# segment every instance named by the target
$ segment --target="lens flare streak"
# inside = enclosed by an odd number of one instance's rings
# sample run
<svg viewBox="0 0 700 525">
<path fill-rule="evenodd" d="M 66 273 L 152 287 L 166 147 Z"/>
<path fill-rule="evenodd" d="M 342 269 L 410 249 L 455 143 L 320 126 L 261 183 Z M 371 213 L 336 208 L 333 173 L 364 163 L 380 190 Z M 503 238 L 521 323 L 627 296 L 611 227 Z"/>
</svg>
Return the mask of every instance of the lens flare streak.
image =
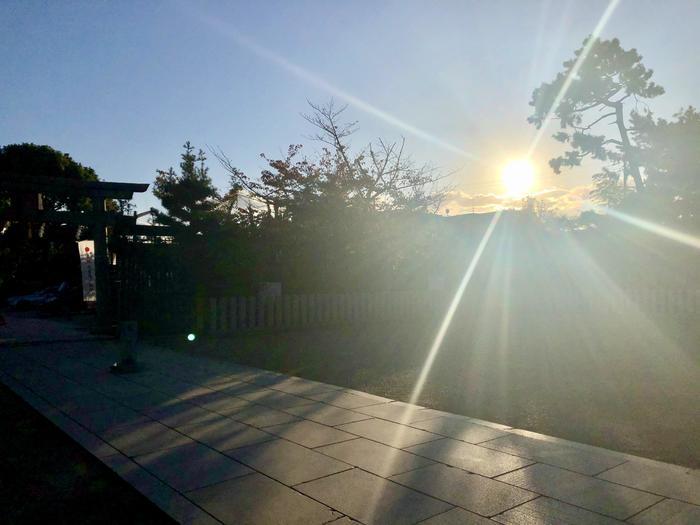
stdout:
<svg viewBox="0 0 700 525">
<path fill-rule="evenodd" d="M 635 217 L 619 211 L 607 207 L 597 206 L 594 208 L 597 212 L 602 213 L 661 237 L 669 239 L 693 248 L 700 250 L 700 238 L 695 236 L 672 229 L 641 218 Z"/>
<path fill-rule="evenodd" d="M 494 215 L 487 228 L 476 250 L 464 275 L 451 302 L 429 351 L 427 357 L 410 398 L 409 403 L 415 404 L 419 397 L 423 389 L 425 383 L 451 322 L 477 266 L 480 259 L 501 215 L 501 211 L 497 211 Z"/>
<path fill-rule="evenodd" d="M 566 78 L 550 109 L 538 130 L 528 151 L 528 158 L 532 155 L 547 128 L 554 116 L 556 110 L 569 89 L 572 83 L 576 78 L 581 67 L 588 56 L 596 38 L 598 38 L 621 0 L 611 0 L 605 10 L 578 58 Z"/>
<path fill-rule="evenodd" d="M 473 161 L 481 162 L 478 156 L 445 141 L 363 100 L 334 85 L 318 75 L 294 63 L 277 53 L 258 44 L 229 25 L 223 23 L 218 19 L 199 13 L 195 13 L 200 19 L 234 41 L 238 45 L 248 50 L 257 56 L 280 67 L 305 82 L 331 94 L 364 112 L 382 120 L 397 128 L 454 154 Z"/>
</svg>

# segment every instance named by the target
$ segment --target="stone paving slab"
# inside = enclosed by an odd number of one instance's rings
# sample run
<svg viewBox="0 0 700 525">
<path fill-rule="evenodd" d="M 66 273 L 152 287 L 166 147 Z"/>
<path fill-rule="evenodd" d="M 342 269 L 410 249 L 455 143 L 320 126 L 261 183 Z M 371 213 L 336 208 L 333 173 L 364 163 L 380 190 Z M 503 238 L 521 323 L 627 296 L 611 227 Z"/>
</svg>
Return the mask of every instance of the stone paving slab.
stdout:
<svg viewBox="0 0 700 525">
<path fill-rule="evenodd" d="M 143 412 L 152 419 L 159 421 L 167 426 L 175 428 L 183 425 L 203 423 L 220 419 L 222 415 L 210 411 L 193 404 L 184 401 L 169 406 L 147 409 Z"/>
<path fill-rule="evenodd" d="M 406 426 L 380 419 L 369 419 L 335 427 L 347 432 L 398 448 L 402 448 L 417 444 L 439 439 L 440 436 Z"/>
<path fill-rule="evenodd" d="M 112 446 L 128 456 L 134 456 L 190 443 L 191 439 L 157 422 L 152 422 L 117 426 L 98 433 L 101 438 Z"/>
<path fill-rule="evenodd" d="M 478 514 L 489 517 L 521 504 L 537 497 L 537 494 L 497 481 L 441 464 L 437 464 L 390 477 L 391 480 Z"/>
<path fill-rule="evenodd" d="M 410 404 L 395 401 L 395 402 L 372 405 L 355 409 L 357 412 L 378 418 L 385 419 L 397 423 L 405 424 L 434 417 L 437 412 Z"/>
<path fill-rule="evenodd" d="M 420 523 L 435 525 L 458 523 L 525 523 L 610 524 L 621 518 L 637 524 L 669 523 L 677 525 L 700 523 L 698 472 L 490 422 L 411 405 L 351 389 L 163 349 L 145 347 L 138 352 L 143 371 L 119 378 L 106 372 L 118 349 L 110 343 L 90 341 L 81 343 L 0 348 L 0 379 L 40 412 L 181 523 L 331 523 Z"/>
<path fill-rule="evenodd" d="M 247 474 L 252 473 L 252 470 L 230 458 L 204 445 L 197 443 L 191 443 L 185 445 L 140 455 L 132 458 L 138 463 L 164 482 L 181 492 L 190 491 Z"/>
<path fill-rule="evenodd" d="M 309 399 L 271 389 L 262 389 L 254 392 L 242 393 L 238 396 L 249 401 L 276 409 L 282 409 L 314 403 Z"/>
<path fill-rule="evenodd" d="M 491 520 L 457 507 L 428 519 L 420 522 L 420 525 L 494 525 L 494 521 Z"/>
<path fill-rule="evenodd" d="M 669 525 L 697 525 L 700 521 L 700 507 L 671 499 L 666 499 L 662 501 L 635 516 L 628 521 L 636 525 L 652 525 L 662 523 Z"/>
<path fill-rule="evenodd" d="M 277 439 L 263 443 L 231 450 L 227 454 L 238 461 L 287 485 L 292 485 L 324 477 L 350 468 L 352 466 L 312 450 L 282 439 Z"/>
<path fill-rule="evenodd" d="M 167 406 L 181 402 L 179 398 L 173 397 L 163 393 L 151 390 L 144 393 L 139 393 L 135 395 L 121 398 L 119 403 L 140 412 L 161 407 Z"/>
<path fill-rule="evenodd" d="M 412 524 L 449 509 L 450 505 L 382 478 L 358 469 L 354 469 L 296 486 L 297 490 L 363 523 L 370 524 Z"/>
<path fill-rule="evenodd" d="M 377 404 L 382 403 L 386 403 L 395 402 L 395 400 L 384 397 L 367 392 L 353 389 L 349 388 L 344 388 L 343 392 L 354 395 L 362 397 L 376 401 Z"/>
<path fill-rule="evenodd" d="M 119 402 L 100 394 L 93 392 L 85 392 L 76 396 L 70 397 L 62 401 L 58 399 L 55 406 L 62 411 L 68 414 L 76 414 L 82 412 L 89 412 L 108 409 L 119 406 Z"/>
<path fill-rule="evenodd" d="M 45 411 L 44 415 L 92 454 L 100 459 L 111 455 L 118 454 L 117 450 L 94 434 L 85 430 L 83 426 L 58 411 L 53 412 Z"/>
<path fill-rule="evenodd" d="M 143 423 L 147 423 L 152 420 L 138 412 L 126 407 L 117 405 L 109 408 L 94 411 L 76 412 L 72 416 L 76 421 L 88 429 L 94 432 L 101 432 L 114 427 Z"/>
<path fill-rule="evenodd" d="M 214 525 L 221 523 L 174 489 L 158 479 L 132 460 L 120 454 L 116 454 L 103 458 L 104 462 L 114 471 L 157 505 L 175 520 L 184 525 Z"/>
<path fill-rule="evenodd" d="M 514 434 L 510 434 L 480 444 L 485 447 L 516 455 L 588 475 L 595 475 L 625 462 L 624 458 L 616 454 L 608 454 L 598 451 L 590 451 L 560 443 L 545 441 Z"/>
<path fill-rule="evenodd" d="M 447 437 L 476 444 L 502 436 L 508 436 L 506 432 L 474 423 L 467 418 L 451 416 L 444 416 L 425 420 L 417 421 L 410 423 L 411 426 Z"/>
<path fill-rule="evenodd" d="M 343 517 L 328 523 L 328 525 L 361 525 L 360 523 L 346 516 Z"/>
<path fill-rule="evenodd" d="M 615 467 L 599 475 L 598 478 L 603 479 L 631 487 L 695 504 L 700 506 L 700 471 L 649 461 L 630 460 L 622 465 Z"/>
<path fill-rule="evenodd" d="M 239 385 L 245 384 L 234 376 L 230 374 L 224 375 L 213 373 L 206 377 L 206 376 L 201 380 L 201 384 L 206 387 L 215 390 L 222 390 Z"/>
<path fill-rule="evenodd" d="M 618 520 L 600 515 L 547 497 L 540 497 L 493 517 L 493 520 L 506 525 L 538 524 L 551 525 L 569 524 L 582 525 L 614 525 L 624 523 Z"/>
<path fill-rule="evenodd" d="M 304 397 L 317 401 L 321 401 L 328 404 L 342 408 L 351 409 L 369 406 L 387 402 L 382 399 L 378 399 L 371 397 L 362 396 L 342 391 L 335 390 L 335 391 L 326 392 L 315 394 L 309 394 Z"/>
<path fill-rule="evenodd" d="M 357 438 L 352 440 L 317 448 L 317 451 L 380 476 L 385 477 L 433 464 L 431 460 L 373 441 L 362 438 Z"/>
<path fill-rule="evenodd" d="M 237 448 L 272 440 L 276 437 L 254 427 L 226 418 L 222 417 L 217 420 L 199 424 L 194 424 L 178 427 L 179 432 L 216 450 L 223 452 Z"/>
<path fill-rule="evenodd" d="M 293 442 L 309 448 L 313 448 L 349 440 L 356 439 L 356 436 L 331 427 L 310 421 L 302 421 L 295 422 L 267 427 L 265 427 L 265 431 Z"/>
<path fill-rule="evenodd" d="M 234 409 L 251 405 L 251 402 L 245 400 L 228 394 L 227 393 L 215 391 L 216 392 L 209 393 L 194 397 L 188 400 L 190 403 L 195 404 L 210 411 L 217 412 Z"/>
<path fill-rule="evenodd" d="M 288 413 L 280 411 L 260 405 L 251 404 L 243 407 L 238 406 L 219 410 L 219 413 L 227 416 L 233 419 L 255 427 L 262 428 L 301 420 L 300 419 Z"/>
<path fill-rule="evenodd" d="M 536 464 L 526 468 L 501 476 L 497 479 L 505 482 L 608 516 L 624 520 L 660 501 L 662 498 L 652 494 L 543 464 Z"/>
<path fill-rule="evenodd" d="M 245 394 L 251 394 L 261 392 L 263 393 L 268 391 L 270 389 L 263 388 L 265 387 L 243 382 L 237 381 L 233 384 L 227 384 L 222 388 L 218 388 L 215 390 L 228 394 L 228 395 L 240 397 Z M 217 386 L 223 386 L 222 384 Z"/>
<path fill-rule="evenodd" d="M 322 525 L 341 515 L 324 505 L 280 483 L 259 474 L 253 474 L 187 493 L 187 497 L 225 524 L 236 525 L 278 525 L 282 524 L 297 525 Z"/>
<path fill-rule="evenodd" d="M 304 396 L 312 394 L 319 394 L 339 390 L 342 388 L 336 386 L 303 379 L 295 377 L 289 377 L 285 379 L 269 386 L 269 388 L 300 396 Z"/>
<path fill-rule="evenodd" d="M 120 399 L 131 397 L 149 392 L 151 392 L 149 388 L 136 384 L 127 380 L 112 377 L 112 378 L 93 382 L 92 384 L 88 383 L 87 386 L 111 398 Z"/>
<path fill-rule="evenodd" d="M 448 465 L 456 467 L 488 477 L 492 477 L 524 467 L 533 463 L 531 460 L 495 451 L 464 442 L 448 438 L 444 438 L 415 446 L 405 449 L 408 451 Z"/>
<path fill-rule="evenodd" d="M 329 426 L 334 426 L 372 418 L 370 416 L 353 411 L 329 405 L 320 402 L 316 402 L 311 404 L 289 408 L 284 410 L 286 412 L 296 416 Z"/>
</svg>

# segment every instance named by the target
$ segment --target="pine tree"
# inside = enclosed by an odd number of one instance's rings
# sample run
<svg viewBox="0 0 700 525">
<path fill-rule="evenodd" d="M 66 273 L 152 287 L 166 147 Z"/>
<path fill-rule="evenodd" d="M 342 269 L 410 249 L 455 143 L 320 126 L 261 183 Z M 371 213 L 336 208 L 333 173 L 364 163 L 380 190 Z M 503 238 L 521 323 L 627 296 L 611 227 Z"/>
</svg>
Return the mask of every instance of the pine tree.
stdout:
<svg viewBox="0 0 700 525">
<path fill-rule="evenodd" d="M 160 200 L 165 212 L 155 210 L 156 220 L 161 224 L 171 226 L 195 234 L 206 234 L 217 222 L 217 215 L 216 210 L 219 198 L 218 192 L 208 173 L 205 154 L 201 149 L 196 153 L 194 148 L 188 140 L 183 147 L 185 151 L 181 154 L 180 175 L 176 174 L 172 167 L 167 170 L 158 170 L 154 186 L 154 195 Z"/>
</svg>

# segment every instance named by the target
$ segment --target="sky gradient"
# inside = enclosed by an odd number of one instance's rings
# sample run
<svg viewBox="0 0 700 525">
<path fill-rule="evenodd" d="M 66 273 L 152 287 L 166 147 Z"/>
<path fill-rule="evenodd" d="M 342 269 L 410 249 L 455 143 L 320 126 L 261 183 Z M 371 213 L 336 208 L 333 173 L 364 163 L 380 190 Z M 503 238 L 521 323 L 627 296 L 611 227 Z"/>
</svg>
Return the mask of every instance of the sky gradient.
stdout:
<svg viewBox="0 0 700 525">
<path fill-rule="evenodd" d="M 537 130 L 526 122 L 532 90 L 543 81 L 550 81 L 598 22 L 608 1 L 467 1 L 239 2 L 40 2 L 4 0 L 0 5 L 0 144 L 27 142 L 46 144 L 71 154 L 75 160 L 94 168 L 104 181 L 153 182 L 156 170 L 178 165 L 182 144 L 189 139 L 195 146 L 221 148 L 247 175 L 256 176 L 265 165 L 259 153 L 278 156 L 292 143 L 302 143 L 310 157 L 316 147 L 307 137 L 313 132 L 299 114 L 307 110 L 307 100 L 349 102 L 347 118 L 361 123 L 352 145 L 360 146 L 380 136 L 391 140 L 406 136 L 408 149 L 417 162 L 430 162 L 450 173 L 455 192 L 447 205 L 453 213 L 487 210 L 504 202 L 499 170 L 504 163 L 525 154 Z M 700 106 L 700 60 L 695 32 L 700 18 L 700 1 L 620 1 L 600 36 L 619 37 L 624 48 L 636 47 L 667 93 L 649 104 L 658 115 L 669 117 L 682 106 Z M 553 176 L 546 161 L 562 149 L 547 133 L 532 156 L 539 174 L 533 192 L 549 198 L 563 209 L 574 209 L 587 192 L 592 166 Z M 225 189 L 226 175 L 212 159 L 210 173 L 219 188 Z M 158 203 L 150 193 L 135 200 L 140 211 Z"/>
</svg>

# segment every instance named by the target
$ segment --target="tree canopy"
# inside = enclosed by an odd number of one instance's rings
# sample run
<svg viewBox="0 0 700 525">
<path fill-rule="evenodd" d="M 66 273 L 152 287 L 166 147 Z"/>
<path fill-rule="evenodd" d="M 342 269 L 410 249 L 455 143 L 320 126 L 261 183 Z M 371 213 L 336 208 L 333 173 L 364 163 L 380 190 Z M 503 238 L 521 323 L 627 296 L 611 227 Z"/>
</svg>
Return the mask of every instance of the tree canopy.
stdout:
<svg viewBox="0 0 700 525">
<path fill-rule="evenodd" d="M 261 155 L 268 165 L 258 179 L 251 178 L 236 168 L 233 162 L 221 151 L 216 152 L 216 156 L 230 176 L 232 190 L 242 193 L 260 207 L 268 217 L 281 220 L 297 218 L 313 209 L 351 209 L 370 212 L 409 211 L 427 211 L 436 209 L 444 195 L 444 189 L 438 188 L 439 174 L 435 168 L 427 164 L 416 165 L 407 153 L 404 139 L 392 142 L 380 139 L 353 153 L 348 140 L 357 130 L 357 122 L 345 122 L 341 120 L 345 106 L 339 108 L 331 101 L 324 105 L 310 104 L 312 113 L 303 117 L 317 130 L 313 139 L 322 146 L 316 161 L 301 156 L 302 145 L 291 145 L 284 159 L 274 159 Z"/>
<path fill-rule="evenodd" d="M 12 178 L 51 177 L 79 180 L 94 181 L 99 180 L 94 170 L 73 160 L 70 155 L 57 150 L 47 145 L 38 145 L 30 143 L 4 145 L 0 150 L 0 178 Z M 43 199 L 43 205 L 46 210 L 58 209 L 65 206 L 71 209 L 81 208 L 90 205 L 83 201 L 77 202 L 71 199 L 53 197 L 48 192 Z M 7 194 L 2 200 L 7 202 Z"/>
<path fill-rule="evenodd" d="M 65 280 L 77 281 L 80 277 L 75 242 L 81 228 L 56 224 L 30 224 L 8 223 L 0 225 L 0 295 L 11 293 L 23 293 L 34 290 L 39 286 L 52 285 Z M 46 145 L 25 143 L 0 146 L 0 178 L 28 179 L 34 177 L 64 178 L 78 180 L 94 181 L 99 179 L 94 170 L 77 162 L 69 155 Z M 87 198 L 78 199 L 52 196 L 49 191 L 43 195 L 42 202 L 44 210 L 62 210 L 78 211 L 90 209 L 91 204 Z M 0 192 L 0 211 L 9 204 L 9 194 Z"/>
<path fill-rule="evenodd" d="M 621 179 L 623 188 L 626 188 L 628 178 L 632 178 L 637 192 L 644 189 L 644 180 L 640 167 L 640 161 L 630 137 L 628 118 L 624 103 L 634 102 L 636 106 L 645 100 L 664 94 L 664 89 L 651 80 L 654 72 L 642 63 L 642 56 L 634 49 L 626 50 L 622 48 L 618 39 L 607 40 L 593 39 L 589 37 L 570 59 L 563 63 L 563 71 L 559 72 L 553 81 L 544 83 L 534 90 L 530 104 L 534 109 L 528 121 L 539 128 L 547 122 L 549 116 L 559 121 L 561 130 L 555 134 L 554 138 L 570 147 L 564 154 L 551 160 L 550 165 L 557 174 L 564 167 L 579 166 L 584 158 L 588 157 L 608 163 L 606 167 L 594 178 L 600 198 L 611 199 Z M 600 126 L 608 123 L 615 125 L 618 134 L 614 137 L 600 131 Z"/>
<path fill-rule="evenodd" d="M 182 231 L 188 231 L 195 234 L 201 234 L 209 230 L 216 221 L 215 213 L 218 205 L 219 195 L 208 173 L 205 154 L 201 149 L 195 153 L 195 149 L 188 140 L 183 147 L 184 151 L 181 155 L 180 170 L 178 175 L 172 167 L 167 170 L 158 170 L 154 185 L 153 193 L 160 200 L 165 211 L 153 210 L 157 221 L 162 224 L 172 226 Z"/>
<path fill-rule="evenodd" d="M 656 119 L 651 111 L 641 113 L 633 112 L 631 116 L 634 137 L 640 162 L 644 167 L 648 195 L 639 204 L 655 210 L 657 216 L 665 222 L 679 222 L 697 229 L 700 224 L 700 113 L 692 105 L 677 112 L 672 120 L 661 118 Z"/>
</svg>

